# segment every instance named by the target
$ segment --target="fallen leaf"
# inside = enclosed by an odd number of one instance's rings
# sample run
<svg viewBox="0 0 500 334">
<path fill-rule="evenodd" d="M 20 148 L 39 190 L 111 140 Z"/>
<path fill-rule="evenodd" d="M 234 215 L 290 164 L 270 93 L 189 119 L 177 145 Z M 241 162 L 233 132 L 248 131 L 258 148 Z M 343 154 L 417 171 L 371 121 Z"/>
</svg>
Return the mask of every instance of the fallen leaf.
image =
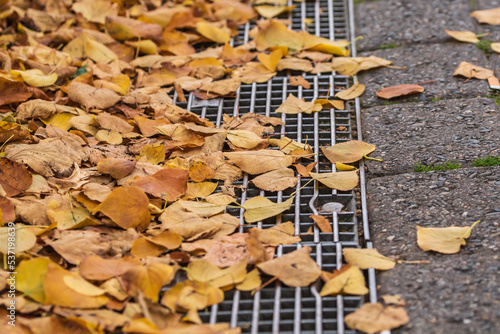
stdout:
<svg viewBox="0 0 500 334">
<path fill-rule="evenodd" d="M 335 94 L 335 97 L 339 98 L 343 100 L 351 100 L 356 98 L 362 95 L 365 90 L 365 85 L 357 83 L 345 90 L 343 90 Z"/>
<path fill-rule="evenodd" d="M 451 254 L 458 253 L 461 247 L 466 244 L 466 240 L 470 235 L 473 227 L 481 221 L 477 221 L 471 227 L 458 227 L 454 226 L 443 228 L 425 228 L 417 225 L 417 243 L 420 248 L 425 251 L 434 251 L 445 254 Z"/>
<path fill-rule="evenodd" d="M 162 28 L 159 24 L 153 23 L 148 23 L 126 17 L 118 16 L 106 16 L 105 21 L 105 27 L 107 32 L 114 38 L 121 41 L 137 38 L 142 40 L 153 39 L 158 39 L 162 33 Z"/>
<path fill-rule="evenodd" d="M 112 177 L 116 179 L 120 179 L 130 174 L 134 169 L 136 165 L 137 161 L 131 161 L 127 159 L 111 158 L 107 158 L 100 161 L 97 166 L 98 171 L 103 174 L 108 174 Z"/>
<path fill-rule="evenodd" d="M 375 150 L 375 145 L 370 144 L 363 142 L 355 140 L 351 140 L 346 142 L 336 144 L 333 146 L 326 148 L 322 147 L 322 150 L 326 157 L 333 163 L 339 162 L 344 163 L 349 163 L 356 162 Z"/>
<path fill-rule="evenodd" d="M 236 285 L 236 289 L 242 291 L 250 291 L 255 289 L 259 287 L 262 283 L 259 273 L 259 272 L 257 268 L 256 268 L 251 271 L 247 273 L 244 280 L 240 283 Z"/>
<path fill-rule="evenodd" d="M 336 71 L 337 74 L 350 76 L 362 71 L 380 67 L 388 66 L 392 64 L 392 62 L 384 59 L 373 56 L 367 57 L 335 57 L 332 61 L 332 65 L 331 70 Z"/>
<path fill-rule="evenodd" d="M 25 83 L 33 87 L 45 87 L 53 85 L 58 79 L 57 73 L 53 73 L 49 75 L 45 75 L 41 70 L 37 69 L 30 69 L 32 70 L 18 71 L 12 71 L 15 73 L 20 75 Z"/>
<path fill-rule="evenodd" d="M 0 226 L 2 226 L 5 224 L 10 222 L 14 222 L 16 217 L 15 214 L 15 210 L 14 206 L 11 201 L 7 198 L 0 196 Z"/>
<path fill-rule="evenodd" d="M 189 280 L 206 283 L 219 288 L 241 283 L 246 278 L 246 268 L 247 264 L 246 260 L 241 261 L 230 267 L 222 269 L 204 260 L 192 261 L 187 267 L 186 270 Z"/>
<path fill-rule="evenodd" d="M 333 274 L 328 274 L 325 284 L 320 292 L 321 296 L 344 294 L 355 295 L 364 295 L 370 292 L 366 286 L 366 285 L 364 276 L 360 269 L 355 266 L 347 265 L 338 270 L 335 270 Z"/>
<path fill-rule="evenodd" d="M 377 96 L 381 98 L 388 99 L 390 99 L 396 97 L 409 95 L 418 93 L 422 93 L 424 91 L 424 87 L 420 86 L 421 85 L 409 84 L 404 84 L 402 85 L 398 85 L 384 88 L 376 92 Z"/>
<path fill-rule="evenodd" d="M 30 97 L 32 96 L 32 92 L 30 92 L 25 84 L 21 82 L 13 80 L 0 76 L 0 106 L 3 105 L 13 103 L 26 101 Z"/>
<path fill-rule="evenodd" d="M 188 177 L 189 172 L 187 170 L 171 168 L 167 168 L 161 170 L 150 176 L 136 178 L 129 184 L 140 189 L 143 191 L 156 197 L 163 198 L 171 203 L 176 200 L 186 193 Z"/>
<path fill-rule="evenodd" d="M 321 173 L 317 173 L 311 172 L 309 173 L 312 178 L 333 189 L 344 191 L 348 191 L 354 189 L 358 184 L 359 179 L 357 171 L 349 171 L 345 172 L 339 172 Z"/>
<path fill-rule="evenodd" d="M 284 167 L 273 171 L 268 172 L 257 177 L 251 180 L 254 185 L 260 189 L 268 191 L 281 191 L 286 189 L 292 187 L 296 186 L 298 179 L 294 174 L 293 170 L 289 168 Z"/>
<path fill-rule="evenodd" d="M 498 53 L 500 53 L 500 43 L 491 43 L 490 47 L 491 47 L 492 50 Z M 489 77 L 488 79 L 490 79 Z"/>
<path fill-rule="evenodd" d="M 172 281 L 178 268 L 177 264 L 171 265 L 159 262 L 157 263 L 152 263 L 145 266 L 136 266 L 130 269 L 121 276 L 125 284 L 125 290 L 134 297 L 139 291 L 143 293 L 144 297 L 148 298 L 155 302 L 158 302 L 161 288 Z"/>
<path fill-rule="evenodd" d="M 167 307 L 173 312 L 177 311 L 184 312 L 191 310 L 201 310 L 211 305 L 219 303 L 224 300 L 224 292 L 218 288 L 202 282 L 198 282 L 189 280 L 185 280 L 185 281 L 178 283 L 173 287 L 166 291 L 161 300 L 161 304 Z"/>
<path fill-rule="evenodd" d="M 206 180 L 212 179 L 215 175 L 215 171 L 202 162 L 198 161 L 197 160 L 189 169 L 189 178 L 193 181 L 198 182 L 202 182 Z"/>
<path fill-rule="evenodd" d="M 16 254 L 26 251 L 34 247 L 37 239 L 34 233 L 27 228 L 24 224 L 15 224 L 15 231 L 12 231 L 12 227 L 0 227 L 0 253 L 2 253 L 6 256 L 7 254 L 11 255 L 13 251 Z M 12 249 L 12 241 L 8 240 L 12 238 L 13 234 L 15 234 L 15 239 L 14 246 Z"/>
<path fill-rule="evenodd" d="M 290 93 L 286 100 L 281 104 L 279 108 L 275 110 L 276 113 L 293 114 L 303 113 L 310 114 L 315 112 L 323 110 L 321 104 L 316 104 L 313 102 L 307 102 L 303 99 L 299 99 Z"/>
<path fill-rule="evenodd" d="M 300 76 L 291 76 L 289 79 L 289 81 L 290 85 L 295 86 L 301 86 L 306 89 L 310 89 L 311 87 L 311 85 L 304 77 Z"/>
<path fill-rule="evenodd" d="M 139 153 L 140 156 L 145 158 L 147 162 L 156 165 L 162 162 L 166 159 L 166 154 L 164 145 L 156 143 L 151 143 L 153 144 L 148 144 L 142 147 Z"/>
<path fill-rule="evenodd" d="M 108 63 L 114 60 L 118 59 L 118 56 L 110 49 L 104 44 L 99 42 L 92 38 L 89 34 L 85 33 L 81 33 L 78 37 L 75 38 L 66 45 L 62 50 L 73 57 L 82 59 L 89 58 L 93 60 L 97 63 Z"/>
<path fill-rule="evenodd" d="M 305 59 L 298 58 L 292 57 L 286 57 L 288 58 L 283 58 L 278 61 L 276 68 L 279 71 L 290 70 L 308 72 L 312 71 L 313 69 L 312 63 L 309 60 Z"/>
<path fill-rule="evenodd" d="M 258 51 L 263 51 L 269 48 L 273 47 L 277 47 L 286 46 L 292 52 L 298 51 L 302 48 L 303 44 L 303 36 L 301 33 L 288 29 L 286 26 L 279 22 L 274 20 L 270 20 L 270 21 L 263 24 L 260 28 L 255 39 L 256 43 L 256 47 Z"/>
<path fill-rule="evenodd" d="M 292 10 L 296 7 L 295 5 L 291 6 L 278 6 L 264 5 L 260 5 L 262 6 L 257 6 L 253 8 L 263 17 L 268 18 L 272 18 L 277 16 L 281 14 Z"/>
<path fill-rule="evenodd" d="M 374 268 L 378 270 L 388 270 L 394 268 L 396 262 L 382 255 L 375 249 L 343 248 L 343 254 L 345 259 L 348 264 L 359 267 L 361 269 Z"/>
<path fill-rule="evenodd" d="M 112 16 L 118 14 L 118 4 L 105 0 L 82 0 L 84 1 L 77 2 L 72 5 L 72 9 L 77 13 L 80 13 L 86 19 L 91 22 L 99 23 L 104 25 L 106 16 Z"/>
<path fill-rule="evenodd" d="M 319 215 L 310 215 L 312 216 L 308 216 L 313 219 L 313 220 L 318 226 L 323 233 L 329 233 L 333 232 L 333 230 L 332 226 L 327 217 Z"/>
<path fill-rule="evenodd" d="M 295 228 L 292 222 L 286 222 L 274 226 L 270 228 L 266 229 L 251 228 L 253 230 L 259 240 L 266 245 L 274 246 L 283 245 L 289 245 L 294 244 L 301 241 L 301 238 L 298 236 L 294 236 L 295 232 Z"/>
<path fill-rule="evenodd" d="M 223 44 L 229 42 L 231 37 L 228 32 L 221 28 L 217 27 L 213 24 L 204 20 L 201 20 L 196 23 L 196 28 L 197 32 L 208 39 L 217 43 Z"/>
<path fill-rule="evenodd" d="M 279 61 L 284 55 L 283 49 L 282 48 L 278 48 L 270 53 L 271 54 L 259 53 L 257 56 L 258 59 L 269 71 L 274 72 Z"/>
<path fill-rule="evenodd" d="M 247 223 L 257 222 L 277 215 L 286 210 L 290 209 L 294 198 L 292 197 L 285 201 L 280 203 L 275 203 L 268 199 L 259 195 L 248 200 L 246 200 L 242 206 L 245 209 L 244 218 Z"/>
<path fill-rule="evenodd" d="M 276 277 L 285 284 L 291 287 L 298 287 L 307 286 L 318 279 L 321 274 L 321 268 L 310 258 L 311 249 L 310 245 L 269 261 L 257 264 L 257 268 L 269 275 Z"/>
<path fill-rule="evenodd" d="M 104 281 L 124 274 L 125 272 L 134 267 L 140 265 L 140 262 L 131 257 L 108 259 L 106 259 L 96 255 L 91 255 L 84 258 L 79 265 L 79 273 L 85 278 L 89 280 Z"/>
<path fill-rule="evenodd" d="M 335 166 L 337 170 L 346 171 L 350 171 L 355 170 L 357 169 L 353 166 L 345 164 L 338 162 L 337 163 L 336 161 Z"/>
<path fill-rule="evenodd" d="M 0 157 L 0 186 L 5 191 L 6 196 L 11 197 L 15 196 L 28 189 L 31 185 L 33 180 L 32 175 L 24 165 L 8 159 Z"/>
<path fill-rule="evenodd" d="M 384 306 L 379 303 L 369 304 L 371 303 L 367 303 L 352 313 L 345 316 L 344 320 L 349 328 L 359 330 L 365 333 L 371 334 L 399 327 L 409 322 L 409 318 L 404 308 L 400 307 Z"/>
<path fill-rule="evenodd" d="M 453 74 L 454 76 L 459 75 L 463 76 L 467 78 L 487 79 L 494 76 L 494 75 L 493 71 L 488 69 L 477 66 L 467 62 L 461 62 L 460 64 Z"/>
<path fill-rule="evenodd" d="M 394 295 L 382 295 L 381 297 L 383 300 L 385 304 L 391 304 L 399 306 L 405 306 L 406 304 L 401 294 L 398 294 Z"/>
<path fill-rule="evenodd" d="M 456 40 L 463 42 L 476 44 L 480 41 L 475 33 L 470 31 L 455 31 L 445 30 L 446 33 L 450 36 Z"/>
<path fill-rule="evenodd" d="M 251 131 L 243 130 L 230 130 L 227 134 L 227 139 L 234 145 L 241 148 L 248 149 L 253 149 L 262 142 L 262 138 L 258 136 L 258 135 Z"/>
<path fill-rule="evenodd" d="M 101 212 L 111 219 L 115 223 L 119 226 L 125 229 L 132 228 L 136 228 L 141 231 L 145 229 L 149 225 L 151 218 L 148 208 L 149 201 L 145 193 L 140 189 L 136 187 L 125 186 L 121 187 L 115 188 L 107 198 L 93 210 L 93 213 Z"/>
<path fill-rule="evenodd" d="M 349 56 L 349 50 L 346 50 L 350 43 L 346 40 L 337 40 L 333 41 L 327 38 L 310 34 L 306 31 L 302 31 L 301 33 L 303 36 L 304 43 L 303 48 L 304 50 L 317 51 L 328 53 L 339 56 Z"/>
<path fill-rule="evenodd" d="M 483 23 L 493 25 L 499 25 L 500 23 L 500 8 L 491 8 L 493 9 L 479 10 L 473 11 L 470 15 L 470 16 L 475 18 L 479 23 Z"/>
<path fill-rule="evenodd" d="M 280 151 L 264 149 L 265 150 L 251 151 L 247 152 L 245 151 L 224 153 L 224 156 L 229 159 L 229 162 L 234 164 L 243 170 L 243 171 L 253 175 L 260 174 L 270 171 L 290 166 L 293 161 L 293 157 L 285 155 L 286 154 Z M 259 160 L 258 164 L 254 163 Z"/>
<path fill-rule="evenodd" d="M 30 134 L 29 130 L 25 127 L 19 124 L 5 121 L 0 121 L 0 143 L 4 143 L 8 141 L 16 141 L 21 140 L 29 136 Z"/>
<path fill-rule="evenodd" d="M 83 106 L 88 109 L 95 108 L 101 109 L 105 109 L 112 106 L 118 102 L 121 98 L 118 94 L 111 90 L 106 88 L 99 89 L 83 83 L 73 81 L 68 88 L 68 95 L 71 100 L 82 105 Z"/>
<path fill-rule="evenodd" d="M 294 165 L 294 166 L 299 174 L 305 177 L 310 177 L 310 174 L 309 174 L 314 168 L 317 164 L 317 162 L 312 162 L 314 163 L 311 163 L 306 166 L 299 164 Z"/>
<path fill-rule="evenodd" d="M 44 257 L 40 257 L 22 261 L 16 268 L 17 275 L 16 280 L 16 290 L 23 292 L 27 296 L 40 303 L 44 303 L 46 298 L 44 288 L 44 277 L 48 269 L 49 264 L 54 263 L 49 259 Z"/>
<path fill-rule="evenodd" d="M 331 109 L 333 108 L 339 110 L 345 110 L 345 105 L 344 101 L 338 100 L 318 99 L 317 99 L 313 102 L 320 105 L 324 108 L 322 109 Z"/>
</svg>

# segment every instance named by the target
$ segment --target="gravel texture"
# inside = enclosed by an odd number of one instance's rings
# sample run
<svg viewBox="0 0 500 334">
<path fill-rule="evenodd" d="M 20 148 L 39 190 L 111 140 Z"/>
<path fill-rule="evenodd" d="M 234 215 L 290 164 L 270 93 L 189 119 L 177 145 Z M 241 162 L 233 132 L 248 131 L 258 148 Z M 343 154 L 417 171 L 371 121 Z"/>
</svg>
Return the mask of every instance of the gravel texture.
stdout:
<svg viewBox="0 0 500 334">
<path fill-rule="evenodd" d="M 488 95 L 488 85 L 486 80 L 472 79 L 466 82 L 466 78 L 453 76 L 454 72 L 462 61 L 466 61 L 482 67 L 489 67 L 486 57 L 475 45 L 457 42 L 450 43 L 436 44 L 414 45 L 391 49 L 360 53 L 361 57 L 372 55 L 393 61 L 393 66 L 406 67 L 406 69 L 382 68 L 361 72 L 359 76 L 360 82 L 366 85 L 366 90 L 362 96 L 362 102 L 364 107 L 384 104 L 388 101 L 377 97 L 376 92 L 385 87 L 403 84 L 415 84 L 432 80 L 438 81 L 422 84 L 426 90 L 422 93 L 389 100 L 398 102 L 407 101 L 429 101 L 440 98 L 459 98 L 483 96 Z"/>
<path fill-rule="evenodd" d="M 391 44 L 401 45 L 411 43 L 423 43 L 443 41 L 449 39 L 444 30 L 467 30 L 474 31 L 474 20 L 468 16 L 471 11 L 471 3 L 467 0 L 391 0 L 387 1 L 372 1 L 359 3 L 354 10 L 357 21 L 356 35 L 364 37 L 356 43 L 359 50 L 372 50 Z"/>
<path fill-rule="evenodd" d="M 493 99 L 485 98 L 476 98 L 472 99 L 446 100 L 427 103 L 408 103 L 386 106 L 378 106 L 364 110 L 363 119 L 364 140 L 378 147 L 370 156 L 384 159 L 384 162 L 366 161 L 369 173 L 377 176 L 412 172 L 417 162 L 426 165 L 433 165 L 445 162 L 455 162 L 465 166 L 470 166 L 475 159 L 485 157 L 489 155 L 500 155 L 500 108 Z"/>
<path fill-rule="evenodd" d="M 488 167 L 424 173 L 404 174 L 371 179 L 367 187 L 369 215 L 371 219 L 371 233 L 374 245 L 382 254 L 408 261 L 430 261 L 430 264 L 397 264 L 394 269 L 381 273 L 377 277 L 377 282 L 380 286 L 379 296 L 386 294 L 401 294 L 406 302 L 411 323 L 392 333 L 428 334 L 432 333 L 463 334 L 472 333 L 497 334 L 500 326 L 500 167 Z M 425 252 L 419 249 L 416 242 L 416 225 L 427 227 L 468 226 L 480 218 L 482 222 L 474 228 L 471 236 L 458 254 L 446 255 L 433 252 Z"/>
</svg>

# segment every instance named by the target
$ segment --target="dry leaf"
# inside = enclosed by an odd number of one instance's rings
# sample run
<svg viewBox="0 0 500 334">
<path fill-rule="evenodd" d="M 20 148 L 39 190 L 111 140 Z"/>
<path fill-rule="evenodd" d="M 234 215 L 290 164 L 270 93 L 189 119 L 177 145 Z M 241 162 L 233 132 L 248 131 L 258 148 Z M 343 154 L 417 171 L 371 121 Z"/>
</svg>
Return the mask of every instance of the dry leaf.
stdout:
<svg viewBox="0 0 500 334">
<path fill-rule="evenodd" d="M 388 66 L 392 64 L 392 62 L 384 59 L 373 56 L 367 57 L 335 57 L 332 61 L 332 66 L 331 70 L 335 71 L 339 74 L 348 76 L 357 74 L 359 72 L 379 67 Z"/>
<path fill-rule="evenodd" d="M 268 191 L 281 191 L 286 189 L 297 185 L 298 178 L 294 176 L 294 173 L 292 169 L 284 167 L 261 175 L 251 180 L 253 184 L 260 189 Z"/>
<path fill-rule="evenodd" d="M 303 99 L 299 99 L 290 93 L 286 100 L 281 104 L 279 108 L 275 110 L 276 113 L 293 114 L 303 113 L 310 114 L 315 112 L 323 110 L 321 104 L 317 104 L 314 102 L 307 102 Z"/>
<path fill-rule="evenodd" d="M 222 269 L 204 260 L 192 261 L 187 267 L 186 270 L 189 279 L 194 281 L 207 283 L 218 288 L 229 286 L 243 282 L 246 276 L 246 268 L 247 264 L 246 260 L 241 261 L 230 267 Z"/>
<path fill-rule="evenodd" d="M 140 188 L 126 186 L 115 188 L 107 198 L 93 210 L 93 213 L 101 212 L 110 218 L 115 223 L 119 226 L 125 229 L 132 228 L 136 228 L 142 231 L 149 225 L 151 218 L 148 207 L 149 201 L 145 193 Z"/>
<path fill-rule="evenodd" d="M 369 291 L 366 287 L 365 279 L 363 274 L 359 268 L 355 266 L 347 265 L 338 270 L 335 270 L 333 274 L 328 274 L 325 284 L 320 292 L 321 296 L 335 295 L 339 294 L 362 295 L 369 293 Z"/>
<path fill-rule="evenodd" d="M 264 5 L 260 5 L 262 6 L 258 6 L 254 7 L 257 12 L 263 17 L 268 18 L 272 18 L 277 16 L 281 14 L 292 10 L 296 7 L 295 5 L 291 6 L 278 6 Z"/>
<path fill-rule="evenodd" d="M 490 47 L 491 47 L 492 50 L 498 53 L 500 53 L 500 43 L 491 43 Z M 488 79 L 490 79 L 489 77 Z"/>
<path fill-rule="evenodd" d="M 173 279 L 178 268 L 176 264 L 170 265 L 159 262 L 154 262 L 145 266 L 135 266 L 123 274 L 122 279 L 125 284 L 125 290 L 130 294 L 135 296 L 140 291 L 145 297 L 157 302 L 159 298 L 160 291 L 163 286 L 170 283 Z"/>
<path fill-rule="evenodd" d="M 8 245 L 13 243 L 9 240 L 12 236 L 12 231 L 11 227 L 0 227 L 0 253 L 4 254 L 5 256 L 10 255 L 14 252 L 17 254 L 25 251 L 30 249 L 34 247 L 37 239 L 34 233 L 27 228 L 24 224 L 15 224 L 15 238 L 14 249 Z"/>
<path fill-rule="evenodd" d="M 134 179 L 130 184 L 131 185 L 138 188 L 147 193 L 157 197 L 163 198 L 171 203 L 176 200 L 186 193 L 188 177 L 189 172 L 187 170 L 171 168 L 167 168 L 161 170 L 150 176 L 139 177 Z"/>
<path fill-rule="evenodd" d="M 409 322 L 409 318 L 405 309 L 401 307 L 385 306 L 379 303 L 372 304 L 366 303 L 360 308 L 344 317 L 345 322 L 349 328 L 358 330 L 370 334 L 392 329 L 397 328 Z"/>
<path fill-rule="evenodd" d="M 307 246 L 269 261 L 257 264 L 257 267 L 266 274 L 276 277 L 285 284 L 291 287 L 298 287 L 307 286 L 318 279 L 321 274 L 321 270 L 317 264 L 310 258 L 311 248 L 312 247 Z"/>
<path fill-rule="evenodd" d="M 28 89 L 24 83 L 6 78 L 0 75 L 0 106 L 3 105 L 13 103 L 26 101 L 32 94 Z"/>
<path fill-rule="evenodd" d="M 474 11 L 469 15 L 472 17 L 476 18 L 476 19 L 479 23 L 483 23 L 493 25 L 499 25 L 500 23 L 500 8 L 492 8 L 494 9 L 478 10 Z"/>
<path fill-rule="evenodd" d="M 401 294 L 398 294 L 394 295 L 382 295 L 381 297 L 383 300 L 385 304 L 391 304 L 399 306 L 405 306 L 406 304 Z"/>
<path fill-rule="evenodd" d="M 356 162 L 375 150 L 375 145 L 370 144 L 363 142 L 355 140 L 351 140 L 346 142 L 336 144 L 333 146 L 326 148 L 322 147 L 322 150 L 326 157 L 333 163 L 339 162 L 344 163 L 349 163 Z"/>
<path fill-rule="evenodd" d="M 420 248 L 425 251 L 434 251 L 446 254 L 451 254 L 458 253 L 461 247 L 466 244 L 466 240 L 470 235 L 473 227 L 481 221 L 477 221 L 471 227 L 458 227 L 454 226 L 443 228 L 425 228 L 417 225 L 417 243 Z"/>
<path fill-rule="evenodd" d="M 488 69 L 477 66 L 467 62 L 461 62 L 459 66 L 455 71 L 453 74 L 454 76 L 459 75 L 463 76 L 467 78 L 487 79 L 494 76 L 494 75 L 493 71 Z"/>
<path fill-rule="evenodd" d="M 224 153 L 224 156 L 229 159 L 229 162 L 234 164 L 240 168 L 245 172 L 255 175 L 290 166 L 293 161 L 293 157 L 285 155 L 286 154 L 280 151 L 263 149 L 265 150 L 251 151 L 245 151 Z M 254 163 L 258 160 L 258 164 Z"/>
<path fill-rule="evenodd" d="M 245 279 L 240 283 L 236 285 L 236 289 L 240 290 L 241 291 L 250 291 L 255 289 L 259 287 L 262 283 L 259 273 L 258 269 L 256 268 L 251 271 L 247 273 Z"/>
<path fill-rule="evenodd" d="M 398 85 L 384 88 L 376 92 L 377 96 L 381 98 L 387 99 L 419 93 L 421 93 L 425 90 L 422 86 L 414 84 L 405 84 L 401 85 Z"/>
<path fill-rule="evenodd" d="M 313 219 L 313 220 L 318 226 L 323 233 L 329 233 L 333 232 L 333 229 L 331 224 L 328 219 L 324 216 L 318 215 L 310 215 L 312 216 L 308 216 Z"/>
<path fill-rule="evenodd" d="M 230 130 L 227 134 L 227 139 L 234 145 L 241 148 L 248 149 L 253 149 L 262 142 L 262 138 L 258 136 L 258 135 L 251 131 L 243 130 Z"/>
<path fill-rule="evenodd" d="M 301 238 L 298 236 L 294 236 L 295 232 L 295 228 L 292 222 L 286 222 L 274 226 L 270 228 L 266 229 L 262 229 L 254 228 L 251 229 L 257 236 L 259 240 L 266 245 L 274 246 L 283 245 L 289 245 L 294 244 L 301 241 Z"/>
<path fill-rule="evenodd" d="M 20 75 L 25 83 L 33 87 L 45 87 L 53 85 L 58 79 L 57 73 L 54 73 L 47 75 L 42 71 L 38 69 L 30 69 L 32 70 L 18 71 L 12 71 L 12 72 Z"/>
<path fill-rule="evenodd" d="M 310 89 L 311 87 L 311 85 L 304 77 L 300 76 L 291 76 L 289 79 L 289 81 L 290 85 L 295 86 L 299 86 L 299 85 L 306 89 Z"/>
<path fill-rule="evenodd" d="M 101 109 L 105 109 L 112 106 L 118 102 L 121 98 L 118 94 L 111 90 L 106 88 L 99 89 L 83 83 L 73 81 L 68 88 L 68 95 L 71 100 L 82 105 L 83 106 L 88 109 L 95 108 Z"/>
<path fill-rule="evenodd" d="M 300 33 L 289 29 L 284 25 L 277 21 L 271 20 L 265 23 L 261 26 L 255 39 L 256 43 L 256 47 L 258 51 L 263 51 L 269 48 L 274 47 L 279 47 L 286 46 L 292 52 L 298 51 L 302 48 L 303 44 L 303 35 Z"/>
<path fill-rule="evenodd" d="M 27 169 L 24 165 L 8 159 L 0 157 L 0 186 L 5 192 L 7 197 L 13 197 L 26 190 L 31 186 L 33 180 L 32 175 Z"/>
<path fill-rule="evenodd" d="M 0 226 L 2 226 L 10 222 L 14 222 L 16 217 L 15 214 L 15 210 L 14 206 L 11 201 L 7 198 L 0 196 Z"/>
<path fill-rule="evenodd" d="M 357 83 L 345 90 L 339 92 L 335 94 L 335 97 L 339 98 L 343 100 L 349 100 L 354 99 L 362 95 L 365 90 L 365 85 Z"/>
<path fill-rule="evenodd" d="M 479 42 L 480 41 L 475 33 L 470 31 L 455 31 L 445 30 L 445 32 L 456 40 L 463 42 L 471 43 L 475 44 Z"/>
<path fill-rule="evenodd" d="M 130 174 L 134 169 L 136 165 L 137 161 L 131 161 L 127 159 L 111 158 L 107 158 L 100 161 L 97 166 L 98 171 L 103 174 L 108 174 L 112 177 L 116 179 L 120 179 Z"/>
<path fill-rule="evenodd" d="M 345 110 L 345 105 L 344 101 L 338 100 L 318 99 L 317 99 L 313 102 L 316 104 L 320 104 L 323 108 L 324 109 L 331 109 L 333 108 L 339 110 Z"/>
<path fill-rule="evenodd" d="M 257 56 L 258 59 L 269 71 L 274 72 L 279 61 L 284 55 L 284 52 L 282 48 L 278 48 L 270 53 L 271 54 L 259 53 Z"/>
<path fill-rule="evenodd" d="M 359 179 L 357 171 L 349 171 L 345 172 L 318 173 L 309 172 L 310 176 L 314 179 L 331 188 L 343 191 L 348 191 L 353 189 L 357 186 Z"/>
<path fill-rule="evenodd" d="M 344 248 L 343 253 L 345 259 L 348 264 L 359 267 L 361 269 L 374 268 L 378 270 L 387 270 L 391 269 L 395 266 L 396 262 L 382 255 L 375 249 Z"/>
<path fill-rule="evenodd" d="M 268 199 L 260 196 L 257 196 L 245 201 L 242 207 L 245 208 L 244 218 L 247 223 L 257 222 L 277 215 L 286 210 L 290 209 L 294 198 L 292 197 L 285 201 L 280 203 L 275 203 Z"/>
<path fill-rule="evenodd" d="M 44 277 L 48 269 L 48 265 L 54 263 L 49 259 L 44 257 L 40 257 L 22 261 L 17 267 L 16 289 L 22 292 L 27 296 L 40 303 L 44 303 L 46 298 L 44 288 Z"/>
</svg>

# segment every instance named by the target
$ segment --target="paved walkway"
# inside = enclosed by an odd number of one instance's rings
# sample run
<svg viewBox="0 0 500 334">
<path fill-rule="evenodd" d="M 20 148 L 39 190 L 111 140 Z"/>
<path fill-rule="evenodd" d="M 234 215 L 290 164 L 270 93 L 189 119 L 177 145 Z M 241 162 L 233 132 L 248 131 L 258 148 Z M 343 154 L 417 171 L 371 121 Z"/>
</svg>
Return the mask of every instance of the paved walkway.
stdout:
<svg viewBox="0 0 500 334">
<path fill-rule="evenodd" d="M 478 33 L 491 32 L 486 38 L 500 43 L 500 26 L 479 25 L 468 15 L 474 10 L 500 7 L 500 1 L 484 0 L 381 0 L 376 1 L 358 1 L 356 7 L 357 35 L 364 38 L 357 43 L 360 56 L 373 55 L 394 61 L 394 65 L 408 69 L 385 68 L 364 73 L 358 77 L 367 87 L 362 99 L 364 140 L 377 145 L 378 156 L 385 158 L 383 163 L 368 161 L 368 204 L 374 245 L 382 254 L 395 256 L 404 261 L 429 261 L 429 264 L 398 264 L 395 269 L 378 274 L 379 294 L 401 294 L 406 301 L 411 323 L 392 333 L 458 333 L 500 333 L 500 167 L 473 167 L 471 162 L 489 155 L 500 155 L 500 108 L 491 96 L 486 80 L 468 80 L 451 76 L 459 63 L 465 61 L 491 69 L 500 77 L 500 57 L 496 54 L 486 54 L 474 45 L 452 41 L 443 30 L 469 30 Z M 420 250 L 416 243 L 416 225 L 428 227 L 466 226 L 479 219 L 483 222 L 475 227 L 467 243 L 458 254 L 446 255 Z M 381 88 L 400 84 L 426 82 L 430 80 L 437 80 L 424 85 L 426 92 L 388 103 L 376 96 L 375 92 Z M 433 165 L 451 162 L 462 165 L 460 169 L 414 173 L 415 164 Z"/>
</svg>

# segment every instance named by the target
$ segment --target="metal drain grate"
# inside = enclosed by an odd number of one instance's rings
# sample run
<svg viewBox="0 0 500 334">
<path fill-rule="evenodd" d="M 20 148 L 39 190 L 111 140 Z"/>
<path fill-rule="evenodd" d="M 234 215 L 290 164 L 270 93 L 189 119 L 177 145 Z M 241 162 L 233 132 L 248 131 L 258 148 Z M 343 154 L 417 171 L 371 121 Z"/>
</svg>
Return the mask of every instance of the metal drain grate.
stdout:
<svg viewBox="0 0 500 334">
<path fill-rule="evenodd" d="M 360 140 L 359 101 L 346 103 L 346 110 L 326 110 L 310 115 L 282 115 L 274 112 L 290 93 L 307 101 L 322 97 L 332 97 L 337 92 L 350 86 L 353 79 L 333 74 L 329 75 L 303 75 L 311 84 L 310 90 L 289 85 L 287 76 L 283 74 L 263 84 L 242 84 L 235 98 L 231 98 L 202 101 L 191 95 L 186 103 L 177 103 L 177 105 L 192 111 L 220 126 L 224 113 L 233 116 L 249 113 L 256 113 L 281 118 L 286 125 L 276 129 L 279 133 L 300 142 L 308 141 L 314 148 L 317 162 L 316 172 L 329 172 L 336 169 L 321 153 L 320 147 L 354 139 Z M 311 255 L 323 270 L 330 271 L 342 267 L 342 247 L 360 247 L 358 225 L 362 226 L 364 239 L 369 241 L 363 162 L 360 166 L 360 198 L 357 202 L 354 191 L 346 192 L 336 191 L 313 182 L 301 189 L 311 179 L 301 177 L 296 188 L 281 192 L 269 193 L 258 189 L 248 182 L 252 178 L 246 175 L 240 183 L 248 188 L 239 195 L 238 201 L 243 204 L 246 199 L 261 195 L 277 203 L 287 200 L 293 192 L 298 191 L 291 209 L 281 214 L 281 218 L 271 218 L 246 227 L 243 220 L 243 209 L 228 209 L 229 213 L 240 217 L 240 232 L 252 227 L 268 228 L 282 222 L 293 221 L 297 234 L 304 234 L 312 227 L 313 235 L 302 235 L 302 242 L 296 245 L 279 246 L 276 251 L 277 257 L 307 245 L 313 248 Z M 364 297 L 351 296 L 319 297 L 323 282 L 318 282 L 313 287 L 291 288 L 276 282 L 253 294 L 234 290 L 226 292 L 225 301 L 199 314 L 204 323 L 227 322 L 234 326 L 240 326 L 243 333 L 295 333 L 356 333 L 345 328 L 343 320 L 345 315 L 352 312 L 364 302 Z M 297 30 L 305 29 L 312 33 L 334 40 L 343 39 L 353 40 L 353 20 L 349 15 L 352 11 L 352 0 L 317 0 L 298 3 L 297 8 L 290 13 L 278 18 L 291 20 L 290 28 Z M 329 214 L 328 219 L 333 222 L 334 233 L 322 233 L 308 216 L 318 213 L 318 208 L 328 202 L 338 202 L 344 205 L 342 212 Z M 233 47 L 249 41 L 248 33 L 256 24 L 250 23 L 241 28 L 237 37 L 232 40 Z M 370 291 L 370 301 L 376 301 L 375 274 L 373 270 L 367 272 Z M 305 25 L 305 18 L 313 19 L 311 24 Z M 357 130 L 357 136 L 353 137 L 353 130 Z M 362 223 L 358 224 L 358 217 L 362 217 Z M 263 277 L 264 282 L 271 277 Z M 355 56 L 354 46 L 351 54 Z M 367 247 L 372 247 L 368 241 Z"/>
</svg>

